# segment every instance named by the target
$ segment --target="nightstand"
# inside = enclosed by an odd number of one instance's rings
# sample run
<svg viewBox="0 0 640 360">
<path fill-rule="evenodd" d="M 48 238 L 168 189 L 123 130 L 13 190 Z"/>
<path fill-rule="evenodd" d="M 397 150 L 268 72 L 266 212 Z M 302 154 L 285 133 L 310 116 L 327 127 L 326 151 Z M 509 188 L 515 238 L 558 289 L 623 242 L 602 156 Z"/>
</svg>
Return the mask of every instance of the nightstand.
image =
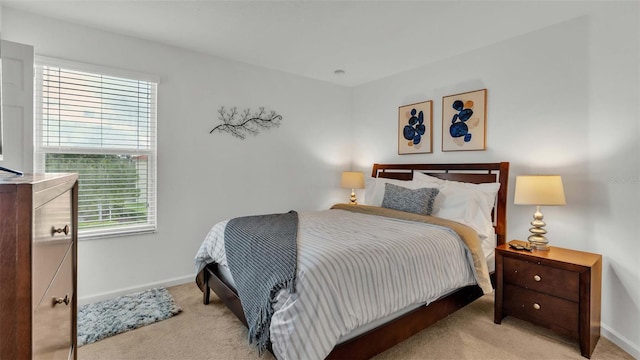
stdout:
<svg viewBox="0 0 640 360">
<path fill-rule="evenodd" d="M 551 247 L 550 251 L 530 251 L 511 249 L 507 243 L 496 248 L 496 282 L 494 322 L 499 325 L 505 316 L 512 316 L 550 329 L 558 333 L 578 339 L 582 356 L 590 358 L 600 335 L 601 287 L 602 255 L 555 247 Z"/>
</svg>

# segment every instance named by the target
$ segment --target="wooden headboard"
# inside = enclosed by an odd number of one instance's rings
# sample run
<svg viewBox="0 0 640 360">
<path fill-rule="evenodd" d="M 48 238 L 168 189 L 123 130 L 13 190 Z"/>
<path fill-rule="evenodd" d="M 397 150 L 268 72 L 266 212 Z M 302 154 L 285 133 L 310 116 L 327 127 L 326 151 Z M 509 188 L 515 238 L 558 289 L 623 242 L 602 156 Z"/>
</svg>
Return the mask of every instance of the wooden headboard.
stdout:
<svg viewBox="0 0 640 360">
<path fill-rule="evenodd" d="M 472 183 L 482 183 L 499 182 L 501 185 L 497 195 L 497 200 L 492 214 L 498 245 L 506 243 L 507 220 L 506 215 L 507 196 L 508 192 L 509 162 L 502 162 L 498 163 L 477 163 L 455 164 L 373 164 L 372 177 L 379 177 L 403 180 L 413 180 L 413 171 L 419 171 L 425 174 L 447 180 Z"/>
</svg>

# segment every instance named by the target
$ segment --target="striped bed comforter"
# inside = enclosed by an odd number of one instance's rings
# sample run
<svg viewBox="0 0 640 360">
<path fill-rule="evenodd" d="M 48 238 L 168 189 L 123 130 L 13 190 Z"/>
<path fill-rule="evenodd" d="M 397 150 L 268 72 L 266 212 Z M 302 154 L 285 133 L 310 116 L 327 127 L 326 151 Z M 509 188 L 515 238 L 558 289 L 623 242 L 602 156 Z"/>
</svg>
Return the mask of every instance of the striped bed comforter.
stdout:
<svg viewBox="0 0 640 360">
<path fill-rule="evenodd" d="M 403 219 L 392 218 L 337 209 L 299 213 L 298 246 L 298 265 L 296 292 L 291 294 L 283 290 L 279 293 L 270 328 L 273 352 L 278 359 L 324 359 L 343 336 L 357 328 L 414 304 L 429 303 L 457 288 L 475 284 L 482 270 L 474 266 L 474 258 L 480 246 L 467 246 L 458 234 L 448 227 Z M 196 272 L 200 272 L 206 264 L 214 262 L 226 267 L 227 261 L 224 249 L 224 231 L 227 220 L 213 226 L 196 255 Z"/>
</svg>

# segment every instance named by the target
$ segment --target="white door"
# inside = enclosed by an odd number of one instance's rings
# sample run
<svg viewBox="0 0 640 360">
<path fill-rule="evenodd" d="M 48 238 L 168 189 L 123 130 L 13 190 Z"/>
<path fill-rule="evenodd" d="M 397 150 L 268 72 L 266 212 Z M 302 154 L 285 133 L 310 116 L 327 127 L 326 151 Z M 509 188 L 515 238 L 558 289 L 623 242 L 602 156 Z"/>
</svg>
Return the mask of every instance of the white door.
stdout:
<svg viewBox="0 0 640 360">
<path fill-rule="evenodd" d="M 0 56 L 2 64 L 2 87 L 1 94 L 2 98 L 1 139 L 2 158 L 0 162 L 0 166 L 6 167 L 25 172 L 33 172 L 33 146 L 34 142 L 33 127 L 34 51 L 33 46 L 21 44 L 4 40 L 0 42 Z"/>
</svg>

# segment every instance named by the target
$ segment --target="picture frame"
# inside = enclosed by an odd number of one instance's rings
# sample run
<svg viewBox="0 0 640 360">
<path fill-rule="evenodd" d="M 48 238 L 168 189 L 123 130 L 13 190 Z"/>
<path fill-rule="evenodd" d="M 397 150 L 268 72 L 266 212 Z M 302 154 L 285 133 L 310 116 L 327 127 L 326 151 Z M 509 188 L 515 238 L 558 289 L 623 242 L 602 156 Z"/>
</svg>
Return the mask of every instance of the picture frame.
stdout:
<svg viewBox="0 0 640 360">
<path fill-rule="evenodd" d="M 422 102 L 400 106 L 398 110 L 398 155 L 410 154 L 432 153 L 433 133 L 433 101 L 429 100 Z"/>
<path fill-rule="evenodd" d="M 442 151 L 461 151 L 486 150 L 486 125 L 487 89 L 481 89 L 452 95 L 444 96 L 442 100 Z"/>
</svg>

